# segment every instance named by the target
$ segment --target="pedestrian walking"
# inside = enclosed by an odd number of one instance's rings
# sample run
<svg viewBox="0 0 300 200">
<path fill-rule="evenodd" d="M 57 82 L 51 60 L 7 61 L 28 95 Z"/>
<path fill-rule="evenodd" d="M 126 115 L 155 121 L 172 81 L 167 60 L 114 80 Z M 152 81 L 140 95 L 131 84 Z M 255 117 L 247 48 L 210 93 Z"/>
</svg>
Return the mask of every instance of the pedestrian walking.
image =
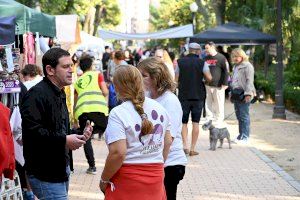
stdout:
<svg viewBox="0 0 300 200">
<path fill-rule="evenodd" d="M 207 120 L 212 120 L 215 127 L 218 128 L 223 128 L 227 126 L 224 122 L 224 115 L 225 95 L 225 91 L 228 87 L 229 65 L 224 55 L 216 51 L 216 47 L 213 42 L 209 42 L 205 44 L 205 50 L 207 54 L 205 61 L 205 66 L 209 67 L 212 77 L 212 81 L 206 84 L 206 94 L 207 92 L 206 101 L 206 115 Z"/>
<path fill-rule="evenodd" d="M 182 116 L 183 114 L 180 102 L 179 102 L 178 98 L 174 93 L 176 86 L 172 78 L 166 65 L 160 59 L 152 57 L 153 58 L 148 58 L 140 62 L 137 67 L 142 72 L 144 86 L 151 98 L 158 102 L 166 109 L 168 114 L 169 114 L 171 125 L 170 133 L 174 139 L 170 148 L 170 151 L 164 165 L 165 176 L 164 181 L 167 197 L 168 200 L 176 200 L 177 188 L 179 181 L 183 179 L 185 172 L 185 167 L 187 163 L 187 159 L 183 150 L 182 137 L 181 133 L 182 127 Z"/>
<path fill-rule="evenodd" d="M 118 66 L 123 65 L 127 65 L 127 62 L 123 59 L 125 59 L 124 53 L 121 51 L 115 51 L 117 52 L 113 53 L 113 57 L 111 61 L 108 64 L 108 71 L 107 69 L 108 77 L 109 81 L 112 82 L 112 79 L 116 69 L 117 69 Z"/>
<path fill-rule="evenodd" d="M 90 136 L 92 129 L 91 125 L 87 124 L 84 130 L 83 135 L 71 134 L 69 123 L 69 117 L 66 102 L 64 87 L 72 83 L 73 63 L 68 52 L 59 48 L 52 48 L 45 53 L 42 59 L 44 75 L 44 79 L 32 88 L 25 94 L 21 107 L 23 146 L 25 162 L 25 167 L 31 187 L 35 196 L 39 199 L 51 200 L 54 199 L 68 200 L 68 195 L 69 177 L 70 171 L 69 150 L 75 150 L 82 146 Z"/>
<path fill-rule="evenodd" d="M 242 92 L 245 99 L 232 98 L 232 101 L 234 104 L 235 113 L 239 124 L 239 134 L 235 141 L 243 143 L 247 143 L 249 139 L 250 135 L 250 116 L 249 111 L 251 98 L 252 100 L 256 93 L 254 85 L 254 68 L 252 64 L 248 61 L 248 57 L 244 51 L 239 48 L 237 48 L 232 51 L 232 59 L 234 63 L 232 83 L 232 93 Z"/>
<path fill-rule="evenodd" d="M 197 155 L 199 154 L 195 149 L 199 133 L 199 123 L 203 107 L 204 107 L 206 93 L 204 84 L 203 80 L 211 81 L 211 75 L 208 66 L 204 66 L 204 61 L 199 58 L 201 52 L 201 48 L 199 44 L 195 43 L 189 43 L 189 54 L 186 56 L 178 60 L 178 68 L 179 72 L 178 83 L 178 87 L 179 91 L 178 96 L 182 107 L 183 113 L 182 122 L 183 124 L 182 129 L 182 133 L 183 145 L 185 153 L 191 156 Z M 187 125 L 189 118 L 190 112 L 192 119 L 192 138 L 190 150 L 188 148 L 188 137 L 187 139 L 188 129 Z"/>
<path fill-rule="evenodd" d="M 81 132 L 85 127 L 85 125 L 88 120 L 94 123 L 94 132 L 99 133 L 99 139 L 104 131 L 105 131 L 107 124 L 108 109 L 107 102 L 108 90 L 102 73 L 93 70 L 93 59 L 88 55 L 81 58 L 79 62 L 80 69 L 83 71 L 83 75 L 78 79 L 74 85 L 75 90 L 74 101 L 75 108 L 74 109 L 75 119 L 79 121 L 79 125 Z M 84 150 L 89 166 L 85 173 L 94 174 L 95 176 L 96 172 L 95 161 L 91 138 L 89 138 L 84 145 Z"/>
<path fill-rule="evenodd" d="M 166 110 L 157 102 L 149 98 L 145 97 L 143 87 L 142 76 L 136 67 L 128 66 L 120 66 L 116 69 L 113 80 L 116 91 L 119 98 L 123 103 L 113 109 L 110 113 L 107 128 L 105 132 L 105 136 L 109 151 L 101 178 L 100 183 L 100 190 L 105 193 L 105 199 L 109 200 L 113 199 L 134 200 L 139 200 L 166 199 L 165 191 L 163 183 L 164 177 L 163 165 L 164 161 L 167 157 L 172 140 L 170 133 L 170 121 Z"/>
</svg>

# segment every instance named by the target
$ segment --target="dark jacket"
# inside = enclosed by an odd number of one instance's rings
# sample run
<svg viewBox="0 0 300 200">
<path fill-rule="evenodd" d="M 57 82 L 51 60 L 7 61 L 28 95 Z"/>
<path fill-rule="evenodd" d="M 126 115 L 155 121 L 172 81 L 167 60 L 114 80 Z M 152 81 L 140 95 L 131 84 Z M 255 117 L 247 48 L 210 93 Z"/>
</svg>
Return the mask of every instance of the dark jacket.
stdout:
<svg viewBox="0 0 300 200">
<path fill-rule="evenodd" d="M 21 108 L 22 122 L 23 146 L 26 170 L 29 175 L 33 175 L 40 180 L 48 182 L 64 182 L 68 180 L 68 176 L 66 172 L 66 168 L 69 163 L 68 151 L 66 148 L 66 135 L 69 134 L 69 118 L 66 103 L 66 97 L 64 91 L 57 88 L 49 79 L 45 78 L 42 81 L 28 91 L 24 97 Z"/>
<path fill-rule="evenodd" d="M 177 61 L 178 62 L 179 72 L 178 86 L 179 92 L 178 97 L 180 101 L 187 100 L 204 100 L 206 96 L 206 92 L 205 87 L 203 81 L 203 77 L 204 79 L 203 73 L 204 61 L 199 58 L 196 54 L 188 54 L 187 56 L 182 58 Z"/>
</svg>

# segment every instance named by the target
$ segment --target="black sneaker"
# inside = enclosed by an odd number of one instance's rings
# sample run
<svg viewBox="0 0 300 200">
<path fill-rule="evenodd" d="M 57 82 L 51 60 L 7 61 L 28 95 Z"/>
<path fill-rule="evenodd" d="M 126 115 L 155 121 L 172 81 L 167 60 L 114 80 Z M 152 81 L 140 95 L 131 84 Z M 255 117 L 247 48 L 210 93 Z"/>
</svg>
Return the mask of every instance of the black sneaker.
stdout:
<svg viewBox="0 0 300 200">
<path fill-rule="evenodd" d="M 86 171 L 87 174 L 91 174 L 96 175 L 97 173 L 96 167 L 89 167 Z"/>
</svg>

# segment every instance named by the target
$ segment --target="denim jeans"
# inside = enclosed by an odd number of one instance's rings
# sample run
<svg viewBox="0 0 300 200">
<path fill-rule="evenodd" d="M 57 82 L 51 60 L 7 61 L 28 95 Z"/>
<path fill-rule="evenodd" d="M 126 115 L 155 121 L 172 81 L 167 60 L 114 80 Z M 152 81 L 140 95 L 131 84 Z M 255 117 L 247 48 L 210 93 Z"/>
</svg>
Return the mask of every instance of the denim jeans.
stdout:
<svg viewBox="0 0 300 200">
<path fill-rule="evenodd" d="M 242 103 L 236 102 L 235 104 L 234 102 L 234 107 L 236 116 L 239 124 L 239 134 L 237 138 L 237 139 L 241 140 L 242 139 L 248 139 L 250 134 L 250 116 L 249 111 L 250 103 Z"/>
<path fill-rule="evenodd" d="M 33 192 L 36 197 L 40 200 L 68 200 L 68 195 L 69 181 L 56 183 L 42 181 L 34 177 L 34 175 L 28 175 L 29 182 L 31 186 Z M 67 174 L 70 175 L 70 169 L 68 165 L 67 170 Z"/>
</svg>

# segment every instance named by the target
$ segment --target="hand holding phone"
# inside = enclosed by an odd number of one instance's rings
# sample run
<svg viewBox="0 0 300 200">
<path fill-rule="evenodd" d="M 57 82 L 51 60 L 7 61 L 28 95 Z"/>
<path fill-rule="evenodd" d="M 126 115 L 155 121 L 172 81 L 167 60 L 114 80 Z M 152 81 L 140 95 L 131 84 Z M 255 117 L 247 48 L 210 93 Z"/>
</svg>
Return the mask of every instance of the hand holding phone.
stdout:
<svg viewBox="0 0 300 200">
<path fill-rule="evenodd" d="M 85 141 L 86 141 L 90 138 L 92 134 L 93 128 L 90 121 L 88 119 L 86 122 L 86 125 L 83 132 L 84 138 L 85 136 Z"/>
</svg>

